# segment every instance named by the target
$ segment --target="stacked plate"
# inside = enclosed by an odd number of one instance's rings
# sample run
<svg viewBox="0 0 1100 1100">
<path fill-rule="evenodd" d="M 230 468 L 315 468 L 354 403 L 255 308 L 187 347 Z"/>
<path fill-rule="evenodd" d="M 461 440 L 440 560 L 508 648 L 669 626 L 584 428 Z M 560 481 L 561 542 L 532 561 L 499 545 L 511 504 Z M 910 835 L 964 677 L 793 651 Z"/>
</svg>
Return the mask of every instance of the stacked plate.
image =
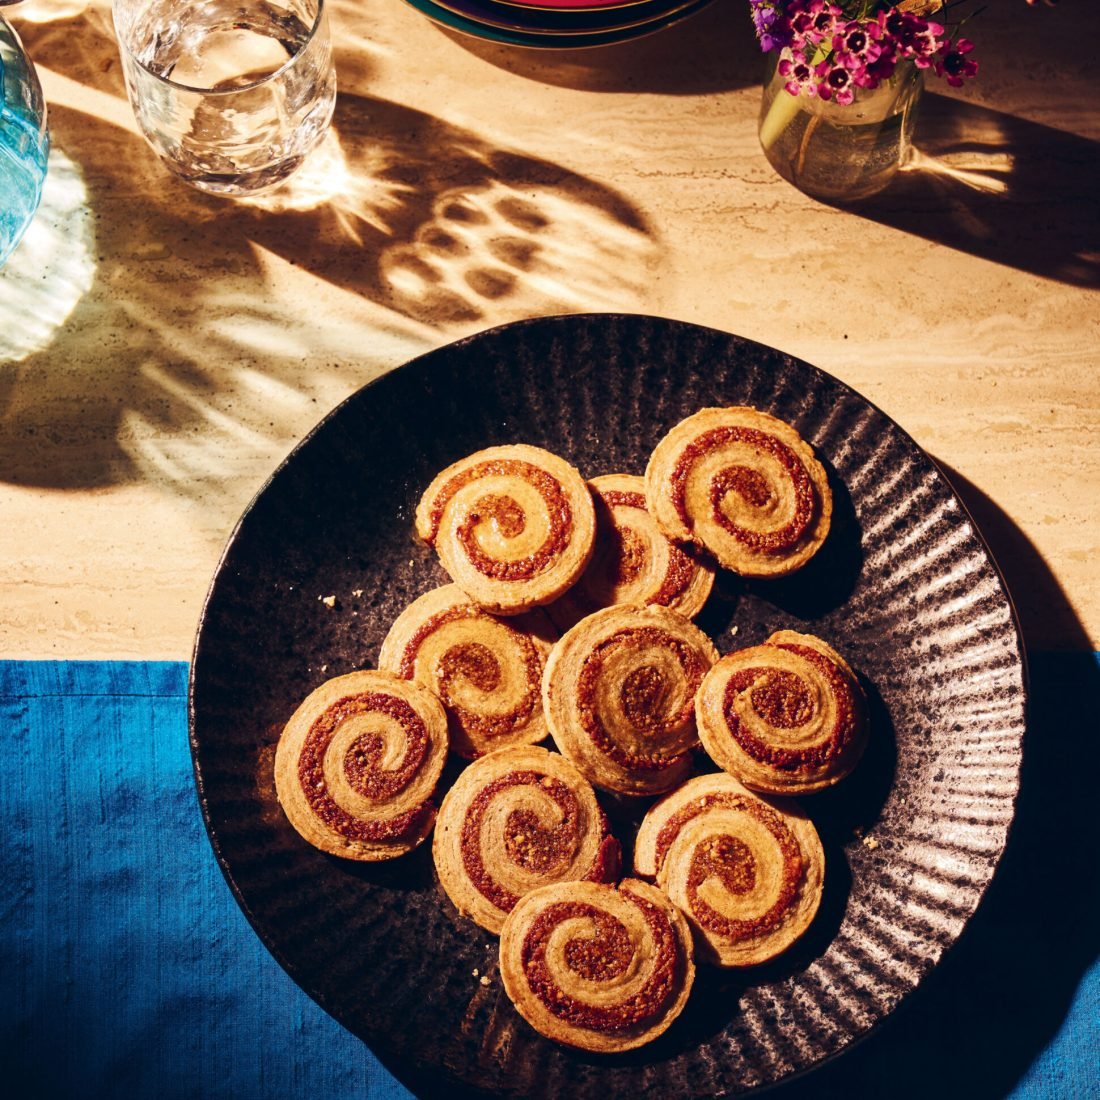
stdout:
<svg viewBox="0 0 1100 1100">
<path fill-rule="evenodd" d="M 529 47 L 567 49 L 605 45 L 653 33 L 706 6 L 711 0 L 406 0 L 414 7 L 441 25 L 488 41 Z"/>
</svg>

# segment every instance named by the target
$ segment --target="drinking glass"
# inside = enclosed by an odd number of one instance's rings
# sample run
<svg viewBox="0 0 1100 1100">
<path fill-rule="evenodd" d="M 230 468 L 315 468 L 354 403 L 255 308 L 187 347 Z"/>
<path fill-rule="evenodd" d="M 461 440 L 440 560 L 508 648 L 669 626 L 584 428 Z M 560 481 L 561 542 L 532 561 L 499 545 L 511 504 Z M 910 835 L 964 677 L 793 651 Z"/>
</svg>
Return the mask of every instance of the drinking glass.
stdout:
<svg viewBox="0 0 1100 1100">
<path fill-rule="evenodd" d="M 39 204 L 47 171 L 49 145 L 44 99 L 35 71 L 14 30 L 0 14 L 0 267 L 7 260 L 29 225 Z"/>
<path fill-rule="evenodd" d="M 129 98 L 142 133 L 174 174 L 200 190 L 225 195 L 245 195 L 272 188 L 293 173 L 323 136 L 333 116 L 336 85 L 324 0 L 113 0 L 114 19 Z"/>
</svg>

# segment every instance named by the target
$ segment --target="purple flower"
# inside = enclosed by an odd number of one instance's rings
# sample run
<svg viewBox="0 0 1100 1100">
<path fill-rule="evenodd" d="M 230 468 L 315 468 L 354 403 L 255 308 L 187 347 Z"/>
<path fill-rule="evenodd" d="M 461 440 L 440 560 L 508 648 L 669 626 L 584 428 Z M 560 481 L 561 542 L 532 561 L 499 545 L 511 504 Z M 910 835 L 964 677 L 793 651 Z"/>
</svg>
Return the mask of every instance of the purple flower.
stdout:
<svg viewBox="0 0 1100 1100">
<path fill-rule="evenodd" d="M 791 27 L 788 19 L 779 9 L 777 0 L 750 0 L 754 25 L 761 48 L 765 53 L 780 49 L 791 44 Z"/>
<path fill-rule="evenodd" d="M 809 96 L 816 96 L 818 92 L 818 82 L 814 69 L 801 51 L 793 50 L 779 61 L 778 72 L 785 80 L 785 90 L 794 97 L 803 94 Z"/>
<path fill-rule="evenodd" d="M 855 86 L 852 73 L 842 65 L 831 65 L 828 61 L 824 61 L 815 67 L 815 75 L 819 78 L 818 95 L 824 100 L 834 99 L 839 105 L 849 105 L 854 99 Z"/>
<path fill-rule="evenodd" d="M 824 0 L 813 0 L 808 6 L 792 5 L 790 21 L 796 39 L 801 39 L 803 43 L 815 46 L 831 39 L 837 32 L 844 14 L 841 8 Z"/>
<path fill-rule="evenodd" d="M 961 87 L 965 79 L 975 76 L 978 70 L 978 62 L 965 56 L 973 50 L 974 45 L 969 39 L 961 38 L 952 44 L 946 44 L 934 60 L 936 74 L 945 78 L 948 84 L 954 87 Z"/>
<path fill-rule="evenodd" d="M 896 68 L 897 58 L 893 44 L 887 43 L 878 58 L 853 74 L 853 80 L 858 86 L 868 89 L 873 89 L 893 75 Z"/>
<path fill-rule="evenodd" d="M 882 37 L 882 28 L 877 21 L 864 22 L 852 21 L 843 26 L 833 38 L 832 43 L 836 61 L 849 71 L 854 72 L 864 69 L 867 65 L 876 61 L 883 51 L 883 47 L 878 40 Z"/>
<path fill-rule="evenodd" d="M 851 103 L 857 89 L 873 89 L 892 77 L 901 59 L 911 60 L 918 69 L 932 69 L 956 88 L 978 72 L 978 63 L 967 56 L 975 48 L 967 38 L 950 39 L 959 32 L 962 20 L 949 17 L 947 26 L 916 12 L 946 14 L 955 4 L 901 4 L 901 0 L 765 0 L 749 0 L 755 30 L 763 52 L 783 51 L 778 69 L 790 94 L 816 96 L 842 104 Z"/>
<path fill-rule="evenodd" d="M 887 12 L 880 12 L 878 18 L 884 35 L 894 42 L 899 55 L 913 60 L 918 68 L 928 68 L 932 63 L 932 59 L 940 48 L 945 29 L 942 25 L 891 7 Z"/>
</svg>

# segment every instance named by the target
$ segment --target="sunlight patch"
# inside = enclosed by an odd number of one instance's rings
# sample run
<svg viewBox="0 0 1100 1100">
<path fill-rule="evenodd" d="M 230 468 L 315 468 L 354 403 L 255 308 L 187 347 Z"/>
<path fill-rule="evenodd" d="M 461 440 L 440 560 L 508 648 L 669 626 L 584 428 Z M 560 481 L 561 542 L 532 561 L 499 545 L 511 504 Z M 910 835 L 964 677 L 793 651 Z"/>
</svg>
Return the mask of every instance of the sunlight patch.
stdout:
<svg viewBox="0 0 1100 1100">
<path fill-rule="evenodd" d="M 92 285 L 96 268 L 91 213 L 88 206 L 86 187 L 80 170 L 65 154 L 56 149 L 51 152 L 41 205 L 25 236 L 0 272 L 0 360 L 17 362 L 46 347 Z"/>
</svg>

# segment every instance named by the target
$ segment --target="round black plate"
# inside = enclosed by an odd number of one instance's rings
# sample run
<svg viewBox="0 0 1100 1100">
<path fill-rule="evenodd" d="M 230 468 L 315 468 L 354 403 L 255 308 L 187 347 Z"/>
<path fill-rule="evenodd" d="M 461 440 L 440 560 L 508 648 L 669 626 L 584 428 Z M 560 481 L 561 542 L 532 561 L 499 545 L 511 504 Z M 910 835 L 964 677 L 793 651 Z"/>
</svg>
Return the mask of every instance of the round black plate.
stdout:
<svg viewBox="0 0 1100 1100">
<path fill-rule="evenodd" d="M 191 684 L 191 740 L 202 808 L 216 853 L 239 902 L 263 941 L 299 985 L 370 1046 L 395 1074 L 420 1094 L 481 1089 L 522 1096 L 708 1096 L 743 1092 L 809 1068 L 842 1050 L 882 1021 L 936 964 L 976 908 L 1001 854 L 1014 808 L 1024 725 L 1025 675 L 1019 631 L 1003 582 L 965 510 L 939 470 L 902 429 L 851 389 L 808 364 L 744 339 L 686 324 L 642 316 L 584 315 L 526 321 L 480 334 L 427 354 L 364 388 L 330 414 L 276 472 L 238 523 L 213 581 L 196 641 Z M 463 455 L 493 444 L 523 441 L 554 449 L 587 475 L 642 471 L 655 442 L 678 420 L 706 405 L 750 404 L 791 422 L 811 442 L 829 470 L 836 502 L 834 528 L 818 557 L 793 578 L 765 583 L 725 576 L 699 620 L 724 652 L 761 641 L 776 628 L 808 629 L 830 641 L 863 676 L 874 722 L 871 746 L 856 772 L 836 789 L 805 800 L 827 847 L 826 895 L 809 935 L 776 963 L 745 973 L 701 970 L 686 1012 L 659 1041 L 626 1056 L 593 1056 L 542 1040 L 512 1009 L 496 975 L 496 940 L 454 913 L 436 888 L 428 846 L 389 864 L 365 867 L 325 856 L 298 838 L 275 801 L 272 766 L 279 729 L 301 699 L 324 678 L 372 665 L 390 623 L 413 598 L 447 578 L 411 534 L 414 504 L 435 473 Z M 628 833 L 639 808 L 608 805 L 618 829 Z"/>
</svg>

